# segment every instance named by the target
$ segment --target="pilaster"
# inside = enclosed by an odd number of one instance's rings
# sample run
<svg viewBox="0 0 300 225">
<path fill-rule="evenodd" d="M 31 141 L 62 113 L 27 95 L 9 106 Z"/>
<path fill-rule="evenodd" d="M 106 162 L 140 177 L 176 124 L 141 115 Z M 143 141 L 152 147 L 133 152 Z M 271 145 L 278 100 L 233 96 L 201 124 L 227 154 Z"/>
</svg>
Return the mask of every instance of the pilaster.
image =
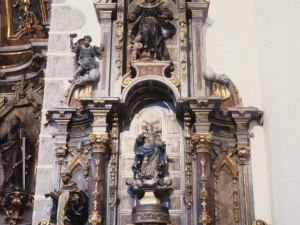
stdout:
<svg viewBox="0 0 300 225">
<path fill-rule="evenodd" d="M 94 84 L 98 87 L 95 87 L 95 96 L 101 96 L 105 97 L 109 96 L 110 78 L 110 73 L 111 69 L 110 67 L 111 63 L 111 59 L 112 41 L 112 18 L 113 12 L 116 8 L 116 3 L 95 3 L 95 7 L 97 11 L 100 24 L 101 28 L 101 41 L 104 45 L 105 49 L 102 55 L 102 61 L 101 59 L 99 63 L 100 73 L 100 81 L 98 84 Z"/>
<path fill-rule="evenodd" d="M 67 128 L 73 114 L 77 110 L 70 108 L 57 108 L 53 109 L 49 109 L 46 115 L 47 115 L 49 121 L 52 121 L 52 125 L 56 128 L 52 136 L 47 135 L 46 128 L 42 129 L 40 137 L 41 141 L 39 147 L 39 158 L 37 167 L 36 186 L 34 210 L 33 219 L 33 224 L 36 224 L 40 219 L 49 219 L 49 210 L 51 209 L 52 199 L 50 198 L 45 198 L 44 194 L 48 193 L 54 189 L 61 189 L 61 183 L 60 176 L 61 172 L 63 172 L 65 164 L 65 159 L 67 147 L 67 139 L 68 133 Z M 55 168 L 54 161 L 54 151 L 56 154 L 56 161 L 57 165 Z M 57 126 L 53 125 L 56 124 Z"/>
<path fill-rule="evenodd" d="M 202 29 L 204 21 L 205 22 L 207 15 L 209 3 L 203 0 L 199 2 L 188 2 L 186 7 L 190 10 L 191 14 L 190 35 L 192 42 L 189 43 L 190 47 L 191 55 L 190 54 L 191 60 L 191 68 L 190 72 L 191 96 L 199 97 L 200 96 L 206 96 L 205 91 L 205 81 L 203 77 L 203 34 Z"/>
<path fill-rule="evenodd" d="M 212 97 L 213 98 L 193 99 L 189 99 L 191 110 L 195 116 L 195 121 L 193 127 L 194 132 L 191 139 L 191 144 L 193 149 L 192 153 L 195 161 L 194 165 L 197 168 L 193 169 L 195 175 L 194 178 L 195 179 L 193 183 L 196 187 L 193 192 L 195 196 L 196 204 L 195 206 L 196 210 L 196 218 L 197 224 L 209 224 L 212 222 L 213 214 L 213 196 L 211 184 L 212 184 L 211 175 L 210 145 L 212 138 L 212 132 L 210 132 L 210 128 L 211 124 L 209 120 L 209 114 L 221 103 L 221 99 Z"/>
<path fill-rule="evenodd" d="M 89 204 L 89 223 L 94 224 L 106 224 L 107 219 L 105 215 L 107 198 L 106 196 L 110 195 L 110 208 L 113 209 L 116 203 L 115 194 L 116 187 L 115 183 L 116 163 L 116 154 L 117 150 L 115 141 L 118 137 L 118 119 L 117 108 L 112 105 L 117 102 L 119 98 L 82 98 L 81 101 L 89 110 L 93 115 L 94 119 L 92 124 L 92 131 L 89 135 L 89 139 L 92 144 L 92 153 L 91 170 L 89 176 L 89 196 L 91 196 Z M 111 176 L 111 184 L 108 191 L 107 188 L 108 179 L 106 179 L 108 161 L 109 156 L 111 156 L 110 170 Z M 108 123 L 107 125 L 108 116 L 112 111 L 112 128 L 111 132 L 108 132 Z"/>
<path fill-rule="evenodd" d="M 239 178 L 241 187 L 240 189 L 242 193 L 240 193 L 240 197 L 242 204 L 240 211 L 240 220 L 243 225 L 249 225 L 254 219 L 254 210 L 251 206 L 250 201 L 251 200 L 249 188 L 248 174 L 252 172 L 249 169 L 249 162 L 250 144 L 248 132 L 248 125 L 251 120 L 262 115 L 262 112 L 254 108 L 244 108 L 240 109 L 237 108 L 233 109 L 228 109 L 228 112 L 230 112 L 233 119 L 236 124 L 236 131 L 235 133 L 237 141 L 236 149 L 238 154 L 239 160 L 239 165 L 240 169 Z"/>
</svg>

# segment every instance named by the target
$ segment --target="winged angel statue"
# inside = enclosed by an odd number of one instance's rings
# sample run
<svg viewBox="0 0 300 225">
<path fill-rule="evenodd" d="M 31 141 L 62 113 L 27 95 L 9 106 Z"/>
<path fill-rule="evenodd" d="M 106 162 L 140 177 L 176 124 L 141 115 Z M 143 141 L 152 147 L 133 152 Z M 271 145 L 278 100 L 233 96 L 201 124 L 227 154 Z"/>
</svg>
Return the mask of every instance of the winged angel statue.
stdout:
<svg viewBox="0 0 300 225">
<path fill-rule="evenodd" d="M 96 57 L 100 60 L 102 57 L 102 52 L 104 51 L 104 47 L 101 43 L 100 47 L 94 46 L 91 45 L 92 40 L 91 36 L 87 35 L 84 36 L 84 38 L 80 39 L 74 45 L 73 40 L 73 38 L 78 36 L 75 34 L 71 34 L 70 37 L 70 47 L 72 52 L 76 53 L 76 60 L 78 64 L 78 66 L 73 76 L 73 79 L 69 80 L 70 83 L 75 83 L 75 84 L 80 86 L 84 85 L 88 82 L 98 82 L 100 77 L 99 67 L 95 57 Z"/>
</svg>

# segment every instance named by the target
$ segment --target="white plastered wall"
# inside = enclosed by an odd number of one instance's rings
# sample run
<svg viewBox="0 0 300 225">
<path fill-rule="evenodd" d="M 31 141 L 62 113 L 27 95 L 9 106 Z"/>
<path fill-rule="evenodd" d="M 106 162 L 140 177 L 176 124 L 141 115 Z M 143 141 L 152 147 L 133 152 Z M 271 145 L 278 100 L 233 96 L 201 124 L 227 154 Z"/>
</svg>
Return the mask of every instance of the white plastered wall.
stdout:
<svg viewBox="0 0 300 225">
<path fill-rule="evenodd" d="M 238 0 L 225 1 L 221 0 L 212 0 L 210 5 L 209 14 L 205 28 L 205 66 L 211 67 L 218 73 L 226 73 L 237 86 L 243 99 L 244 106 L 254 106 L 264 111 L 264 127 L 252 122 L 250 132 L 254 132 L 254 138 L 251 138 L 251 149 L 254 199 L 255 209 L 255 218 L 263 220 L 272 225 L 295 224 L 300 224 L 300 183 L 299 162 L 300 156 L 298 139 L 300 128 L 299 110 L 300 96 L 298 92 L 300 81 L 300 64 L 299 60 L 300 46 L 299 41 L 300 1 L 284 1 L 258 0 L 254 1 Z"/>
</svg>

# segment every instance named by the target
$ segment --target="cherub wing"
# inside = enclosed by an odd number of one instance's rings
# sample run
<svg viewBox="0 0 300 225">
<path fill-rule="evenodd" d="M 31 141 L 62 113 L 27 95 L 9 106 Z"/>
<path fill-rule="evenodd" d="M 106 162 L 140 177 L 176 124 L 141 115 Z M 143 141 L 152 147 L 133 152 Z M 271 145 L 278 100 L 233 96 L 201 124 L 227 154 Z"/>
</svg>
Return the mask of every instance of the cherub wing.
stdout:
<svg viewBox="0 0 300 225">
<path fill-rule="evenodd" d="M 102 54 L 105 49 L 104 45 L 103 45 L 101 42 L 100 47 L 96 46 L 95 45 L 93 49 L 94 51 L 94 55 L 98 57 L 100 61 L 101 58 L 102 60 Z"/>
</svg>

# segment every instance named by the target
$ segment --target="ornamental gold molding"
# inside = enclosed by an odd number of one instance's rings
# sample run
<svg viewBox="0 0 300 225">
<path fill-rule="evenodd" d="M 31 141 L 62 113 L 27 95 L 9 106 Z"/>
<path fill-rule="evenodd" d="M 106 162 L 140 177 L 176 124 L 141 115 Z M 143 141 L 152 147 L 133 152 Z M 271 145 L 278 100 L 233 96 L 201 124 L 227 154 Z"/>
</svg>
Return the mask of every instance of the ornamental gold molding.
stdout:
<svg viewBox="0 0 300 225">
<path fill-rule="evenodd" d="M 181 28 L 180 29 L 180 40 L 183 42 L 185 42 L 185 39 L 187 35 L 187 26 L 186 21 L 181 21 L 180 24 Z"/>
<path fill-rule="evenodd" d="M 180 6 L 179 11 L 182 12 L 186 12 L 186 5 L 182 3 Z"/>
<path fill-rule="evenodd" d="M 11 10 L 10 1 L 6 0 L 6 4 L 8 17 L 8 34 L 7 36 L 12 39 L 18 39 L 23 35 L 27 36 L 28 40 L 30 38 L 37 38 L 42 36 L 43 32 L 43 28 L 37 18 L 34 12 L 30 11 L 29 9 L 31 4 L 30 0 L 17 0 L 15 4 L 11 6 L 15 8 L 20 5 L 19 9 L 24 12 L 23 16 L 20 16 L 19 19 L 20 24 L 19 26 L 16 34 L 12 34 L 12 14 Z"/>
<path fill-rule="evenodd" d="M 265 221 L 261 220 L 254 220 L 251 225 L 268 225 Z"/>
<path fill-rule="evenodd" d="M 98 184 L 101 180 L 99 174 L 98 175 L 98 170 L 100 163 L 100 159 L 95 159 L 96 171 L 95 175 L 93 179 L 94 179 L 95 183 L 94 192 L 93 190 L 92 197 L 94 198 L 93 205 L 94 203 L 94 208 L 92 213 L 89 217 L 88 222 L 93 225 L 96 225 L 101 223 L 102 219 L 97 210 L 97 208 L 98 202 L 100 198 L 100 194 L 98 190 Z"/>
<path fill-rule="evenodd" d="M 209 143 L 211 142 L 212 138 L 213 131 L 209 133 L 198 133 L 194 134 L 191 140 L 193 146 L 194 152 L 195 153 L 203 152 L 208 153 L 209 153 Z"/>
<path fill-rule="evenodd" d="M 213 96 L 217 96 L 222 97 L 220 98 L 224 101 L 230 98 L 230 92 L 228 88 L 224 85 L 221 85 L 215 82 L 212 82 L 212 94 Z"/>
<path fill-rule="evenodd" d="M 21 216 L 25 208 L 33 207 L 32 206 L 32 201 L 33 197 L 30 193 L 22 191 L 15 191 L 13 192 L 7 193 L 3 196 L 1 193 L 0 200 L 0 209 L 5 215 L 5 221 L 10 225 L 16 225 L 22 218 Z"/>
<path fill-rule="evenodd" d="M 187 205 L 188 209 L 191 209 L 192 203 L 192 184 L 191 180 L 192 168 L 191 152 L 190 145 L 191 133 L 190 135 L 191 120 L 191 116 L 189 111 L 190 109 L 188 105 L 185 105 L 184 108 L 184 121 L 185 131 L 186 147 L 185 156 L 186 154 L 185 160 L 186 160 L 185 164 L 186 181 L 185 190 L 185 194 L 184 198 Z"/>
<path fill-rule="evenodd" d="M 246 146 L 241 146 L 236 148 L 238 152 L 239 160 L 240 165 L 246 165 L 247 163 L 247 159 L 248 153 L 250 150 L 250 148 Z"/>
<path fill-rule="evenodd" d="M 205 174 L 205 164 L 206 162 L 204 158 L 203 157 L 200 161 L 202 169 L 202 173 L 200 179 L 201 185 L 202 183 L 202 189 L 200 192 L 200 197 L 202 201 L 203 210 L 198 220 L 201 225 L 201 223 L 204 225 L 210 224 L 212 220 L 210 216 L 208 214 L 206 210 L 208 195 L 208 193 L 205 187 L 205 186 L 207 182 L 207 177 Z"/>
<path fill-rule="evenodd" d="M 187 74 L 186 67 L 187 64 L 185 56 L 184 56 L 183 60 L 181 62 L 182 74 L 185 81 L 185 79 Z"/>
<path fill-rule="evenodd" d="M 111 176 L 111 183 L 109 188 L 111 200 L 109 203 L 111 210 L 113 210 L 116 204 L 115 198 L 116 192 L 116 186 L 115 181 L 117 170 L 117 160 L 116 162 L 117 155 L 117 151 L 118 131 L 118 117 L 117 108 L 115 107 L 113 107 L 112 120 L 112 137 L 111 156 L 111 172 L 110 170 Z"/>
<path fill-rule="evenodd" d="M 191 115 L 189 111 L 190 109 L 188 105 L 185 105 L 184 108 L 184 117 L 185 133 L 185 138 L 187 139 L 191 139 L 191 135 L 190 131 L 191 125 Z"/>
<path fill-rule="evenodd" d="M 95 107 L 105 107 L 105 100 L 93 100 L 93 103 Z"/>
<path fill-rule="evenodd" d="M 35 224 L 38 225 L 51 225 L 50 221 L 47 219 L 43 219 L 41 220 L 37 223 Z"/>
<path fill-rule="evenodd" d="M 66 143 L 55 143 L 56 147 L 55 146 L 56 155 L 58 159 L 58 164 L 63 164 L 64 160 L 64 158 L 66 154 L 65 154 L 67 150 Z"/>
<path fill-rule="evenodd" d="M 247 146 L 245 146 L 241 145 L 243 146 L 239 146 L 235 149 L 238 151 L 239 161 L 240 166 L 241 164 L 242 184 L 242 190 L 243 210 L 245 217 L 245 222 L 244 220 L 245 225 L 248 225 L 248 210 L 247 191 L 247 185 L 246 168 L 248 153 L 250 150 L 251 149 Z"/>
<path fill-rule="evenodd" d="M 119 19 L 116 23 L 116 34 L 119 42 L 122 42 L 123 40 L 123 28 L 122 30 L 123 26 L 123 22 L 120 20 Z"/>
<path fill-rule="evenodd" d="M 117 6 L 117 13 L 119 17 L 119 19 L 116 23 L 116 34 L 118 42 L 117 46 L 116 44 L 117 56 L 116 63 L 117 69 L 117 73 L 116 80 L 118 80 L 122 73 L 122 62 L 121 58 L 122 44 L 124 36 L 123 27 L 122 17 L 124 12 L 124 8 L 121 4 Z"/>
<path fill-rule="evenodd" d="M 173 86 L 178 90 L 178 85 L 179 87 L 180 81 L 178 75 L 175 73 L 171 72 L 171 77 L 167 77 L 164 75 L 159 77 L 163 78 L 165 80 Z M 132 75 L 130 73 L 126 73 L 122 78 L 122 87 L 125 88 L 130 85 L 133 82 L 138 79 L 140 79 L 143 77 L 138 77 L 138 74 L 136 77 L 132 78 Z M 125 89 L 122 91 L 124 92 Z M 149 68 L 150 70 L 152 69 L 150 68 Z M 156 76 L 155 74 L 154 76 Z"/>
</svg>

